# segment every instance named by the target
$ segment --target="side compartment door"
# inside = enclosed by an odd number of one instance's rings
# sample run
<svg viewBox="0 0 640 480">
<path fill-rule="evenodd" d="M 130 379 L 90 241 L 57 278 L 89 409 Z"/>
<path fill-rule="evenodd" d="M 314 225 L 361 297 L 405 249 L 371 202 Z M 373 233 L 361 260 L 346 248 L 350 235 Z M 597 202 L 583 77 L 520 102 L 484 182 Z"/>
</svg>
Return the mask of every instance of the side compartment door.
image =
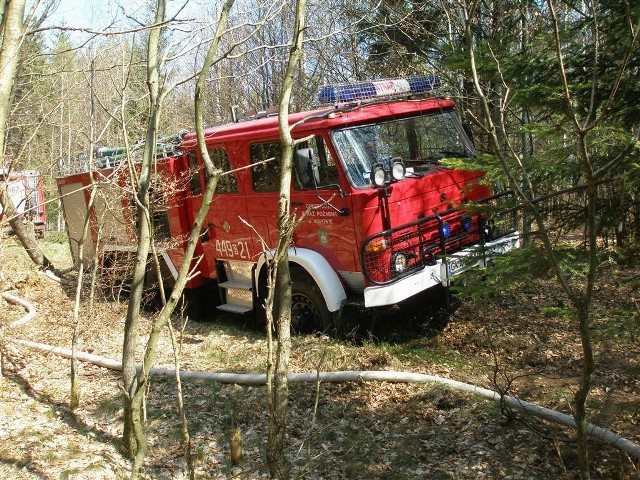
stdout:
<svg viewBox="0 0 640 480">
<path fill-rule="evenodd" d="M 203 255 L 199 269 L 206 278 L 216 278 L 215 260 L 249 261 L 252 257 L 250 232 L 241 219 L 246 219 L 246 201 L 235 172 L 224 174 L 219 178 L 213 198 L 200 233 L 200 241 L 197 248 L 197 254 Z M 190 173 L 188 207 L 190 214 L 190 221 L 193 222 L 202 203 L 205 180 L 202 165 L 194 150 L 187 153 Z M 231 168 L 229 160 L 228 151 L 224 145 L 209 146 L 209 154 L 214 164 L 224 172 L 230 172 Z"/>
</svg>

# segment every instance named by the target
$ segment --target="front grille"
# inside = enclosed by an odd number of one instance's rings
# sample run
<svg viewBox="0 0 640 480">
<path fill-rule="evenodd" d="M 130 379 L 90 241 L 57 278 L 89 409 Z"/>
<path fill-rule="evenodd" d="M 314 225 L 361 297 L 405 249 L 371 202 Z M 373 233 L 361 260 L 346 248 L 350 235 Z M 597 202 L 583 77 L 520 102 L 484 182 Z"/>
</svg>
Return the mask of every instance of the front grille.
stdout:
<svg viewBox="0 0 640 480">
<path fill-rule="evenodd" d="M 377 285 L 389 284 L 423 269 L 426 265 L 434 265 L 438 260 L 475 244 L 481 244 L 515 231 L 515 221 L 508 225 L 500 218 L 500 212 L 495 210 L 495 203 L 503 203 L 502 197 L 511 192 L 507 192 L 478 201 L 478 207 L 485 206 L 494 207 L 490 218 L 485 211 L 478 210 L 473 213 L 460 209 L 453 209 L 384 231 L 369 237 L 364 241 L 361 251 L 361 260 L 364 277 L 372 284 Z M 396 268 L 396 264 L 402 265 L 402 269 Z"/>
</svg>

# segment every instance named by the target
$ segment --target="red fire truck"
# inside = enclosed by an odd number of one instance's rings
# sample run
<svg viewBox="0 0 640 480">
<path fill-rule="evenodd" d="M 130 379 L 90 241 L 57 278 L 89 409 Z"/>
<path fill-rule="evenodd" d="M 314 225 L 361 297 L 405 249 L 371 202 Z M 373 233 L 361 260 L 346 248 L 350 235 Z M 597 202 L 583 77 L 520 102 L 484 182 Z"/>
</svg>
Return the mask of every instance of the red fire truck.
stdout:
<svg viewBox="0 0 640 480">
<path fill-rule="evenodd" d="M 41 237 L 44 236 L 46 225 L 47 215 L 44 197 L 43 179 L 41 173 L 36 170 L 31 170 L 11 171 L 5 167 L 0 170 L 0 183 L 7 182 L 7 191 L 18 213 L 22 215 L 25 222 L 29 222 L 33 227 L 36 234 Z M 7 220 L 0 205 L 0 221 Z"/>
<path fill-rule="evenodd" d="M 345 305 L 358 304 L 366 308 L 393 305 L 437 286 L 447 286 L 451 277 L 472 266 L 485 265 L 493 257 L 519 246 L 518 230 L 472 207 L 500 201 L 502 194 L 495 195 L 482 181 L 482 173 L 449 168 L 441 164 L 442 158 L 471 158 L 475 151 L 454 111 L 453 100 L 433 96 L 440 83 L 434 76 L 324 87 L 317 97 L 322 105 L 314 110 L 289 115 L 293 136 L 302 140 L 295 149 L 291 209 L 310 212 L 294 232 L 289 257 L 291 262 L 294 328 L 301 331 L 327 328 Z M 220 292 L 218 310 L 239 313 L 258 311 L 266 292 L 266 261 L 279 236 L 276 227 L 281 149 L 276 115 L 260 111 L 253 116 L 207 129 L 205 135 L 208 152 L 216 165 L 226 172 L 219 180 L 213 202 L 209 208 L 196 251 L 198 275 L 188 282 L 188 289 L 215 287 Z M 153 187 L 155 233 L 169 282 L 181 265 L 184 243 L 201 202 L 205 179 L 194 133 L 186 133 L 170 148 L 163 148 L 155 164 L 157 178 Z M 103 239 L 98 251 L 104 265 L 121 253 L 135 251 L 134 216 L 130 212 L 132 201 L 118 162 L 113 167 L 58 177 L 72 249 L 75 255 L 89 196 L 90 174 L 105 194 L 99 196 L 93 213 L 92 244 L 85 249 L 85 262 L 96 254 L 95 242 L 100 225 Z"/>
</svg>

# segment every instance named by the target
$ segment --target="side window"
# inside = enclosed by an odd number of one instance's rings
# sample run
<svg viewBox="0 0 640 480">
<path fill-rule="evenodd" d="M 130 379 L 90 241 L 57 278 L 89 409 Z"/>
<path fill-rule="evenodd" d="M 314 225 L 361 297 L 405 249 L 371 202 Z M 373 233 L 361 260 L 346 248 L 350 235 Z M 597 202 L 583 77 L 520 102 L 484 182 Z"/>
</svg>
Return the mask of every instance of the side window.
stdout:
<svg viewBox="0 0 640 480">
<path fill-rule="evenodd" d="M 310 153 L 318 168 L 318 187 L 329 185 L 334 185 L 339 183 L 339 179 L 336 166 L 330 152 L 327 148 L 322 136 L 315 136 L 308 141 L 300 143 L 296 147 L 296 152 L 304 151 L 302 158 L 294 153 L 294 172 L 293 181 L 295 190 L 315 189 L 316 185 L 313 180 L 313 172 L 309 161 L 304 161 Z"/>
<path fill-rule="evenodd" d="M 255 192 L 275 192 L 279 190 L 281 149 L 280 141 L 260 143 L 250 145 L 250 158 L 251 164 L 271 159 L 270 161 L 253 166 L 252 169 L 253 187 Z"/>
<path fill-rule="evenodd" d="M 216 189 L 216 193 L 233 193 L 238 191 L 238 185 L 235 173 L 228 173 L 219 177 Z M 208 151 L 210 157 L 215 166 L 225 172 L 229 172 L 231 169 L 227 153 L 225 149 L 221 148 L 210 148 Z"/>
<path fill-rule="evenodd" d="M 303 161 L 304 157 L 299 157 L 295 154 L 306 148 L 306 155 L 310 152 L 318 167 L 319 180 L 318 187 L 339 183 L 336 165 L 322 137 L 315 136 L 309 140 L 296 145 L 293 162 L 293 185 L 295 190 L 315 189 L 311 167 L 308 161 Z M 252 171 L 254 192 L 273 192 L 279 190 L 281 150 L 280 141 L 255 144 L 250 145 L 251 163 L 272 159 L 271 161 L 253 166 Z"/>
<path fill-rule="evenodd" d="M 202 188 L 200 179 L 198 159 L 194 151 L 190 151 L 187 155 L 189 174 L 189 189 L 193 195 L 198 195 L 202 193 Z"/>
</svg>

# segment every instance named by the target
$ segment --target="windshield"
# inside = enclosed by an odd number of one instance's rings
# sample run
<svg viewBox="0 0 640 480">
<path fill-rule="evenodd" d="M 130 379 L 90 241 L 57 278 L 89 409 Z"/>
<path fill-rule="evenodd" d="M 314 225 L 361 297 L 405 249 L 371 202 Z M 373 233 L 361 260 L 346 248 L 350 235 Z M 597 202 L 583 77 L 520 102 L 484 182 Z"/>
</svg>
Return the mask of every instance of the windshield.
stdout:
<svg viewBox="0 0 640 480">
<path fill-rule="evenodd" d="M 394 120 L 386 122 L 337 130 L 332 133 L 332 139 L 352 184 L 357 187 L 367 187 L 371 185 L 370 174 L 373 165 L 380 163 L 389 165 L 392 159 L 401 159 L 408 168 L 413 167 L 416 172 L 423 172 L 431 167 L 444 157 L 465 157 L 473 155 L 473 148 L 458 119 L 453 112 L 441 112 L 436 114 Z"/>
</svg>

